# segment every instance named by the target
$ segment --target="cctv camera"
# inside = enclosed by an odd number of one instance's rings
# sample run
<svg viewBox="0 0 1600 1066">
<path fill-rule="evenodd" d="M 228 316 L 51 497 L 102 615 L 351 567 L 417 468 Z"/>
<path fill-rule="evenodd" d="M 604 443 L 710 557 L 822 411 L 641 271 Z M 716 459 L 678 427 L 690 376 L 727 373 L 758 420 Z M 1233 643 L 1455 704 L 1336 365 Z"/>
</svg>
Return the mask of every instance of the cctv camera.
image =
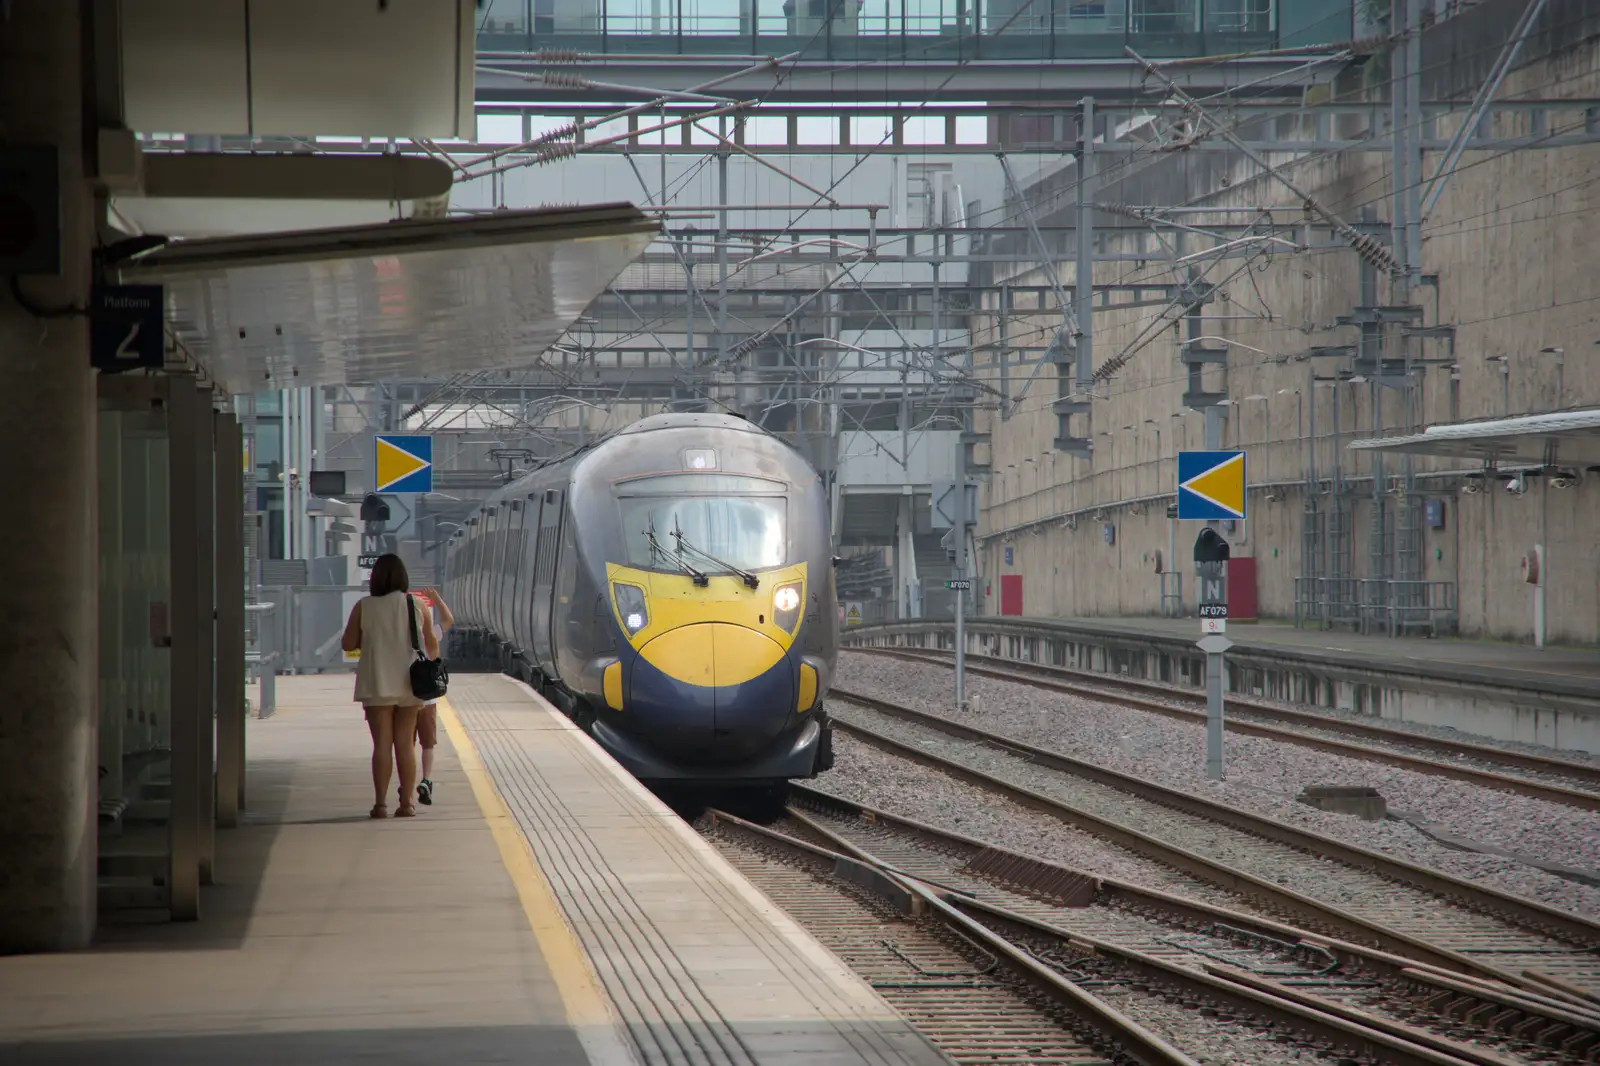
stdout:
<svg viewBox="0 0 1600 1066">
<path fill-rule="evenodd" d="M 1477 481 L 1470 481 L 1463 485 L 1462 491 L 1467 495 L 1477 494 L 1481 491 L 1481 487 Z"/>
<path fill-rule="evenodd" d="M 1506 491 L 1513 494 L 1522 494 L 1525 490 L 1525 484 L 1522 477 L 1518 476 L 1512 478 L 1506 482 L 1505 487 Z"/>
</svg>

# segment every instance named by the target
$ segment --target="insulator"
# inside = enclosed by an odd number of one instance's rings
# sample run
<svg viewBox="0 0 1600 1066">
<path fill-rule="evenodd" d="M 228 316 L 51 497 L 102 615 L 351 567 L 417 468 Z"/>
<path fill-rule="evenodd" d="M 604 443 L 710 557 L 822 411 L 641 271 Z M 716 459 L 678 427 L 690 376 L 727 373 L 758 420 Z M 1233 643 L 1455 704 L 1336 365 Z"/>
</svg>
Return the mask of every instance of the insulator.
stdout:
<svg viewBox="0 0 1600 1066">
<path fill-rule="evenodd" d="M 541 135 L 533 141 L 533 146 L 536 147 L 569 139 L 575 137 L 580 127 L 580 122 L 573 121 Z"/>
<path fill-rule="evenodd" d="M 577 155 L 578 148 L 576 142 L 563 142 L 542 146 L 535 155 L 535 162 L 541 165 Z"/>
<path fill-rule="evenodd" d="M 580 89 L 589 88 L 588 80 L 576 74 L 563 71 L 542 72 L 540 78 L 543 83 L 550 86 Z"/>
</svg>

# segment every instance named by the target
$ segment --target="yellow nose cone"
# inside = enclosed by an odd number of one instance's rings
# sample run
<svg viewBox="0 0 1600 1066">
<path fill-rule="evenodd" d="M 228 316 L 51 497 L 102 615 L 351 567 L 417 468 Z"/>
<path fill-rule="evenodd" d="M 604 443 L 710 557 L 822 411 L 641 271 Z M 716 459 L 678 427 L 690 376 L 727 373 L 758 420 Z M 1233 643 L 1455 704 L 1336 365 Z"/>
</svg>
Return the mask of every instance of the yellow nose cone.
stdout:
<svg viewBox="0 0 1600 1066">
<path fill-rule="evenodd" d="M 641 650 L 642 658 L 676 681 L 699 686 L 722 687 L 744 683 L 762 675 L 783 659 L 784 650 L 778 643 L 753 629 L 727 623 L 702 623 L 675 628 L 649 641 Z"/>
</svg>

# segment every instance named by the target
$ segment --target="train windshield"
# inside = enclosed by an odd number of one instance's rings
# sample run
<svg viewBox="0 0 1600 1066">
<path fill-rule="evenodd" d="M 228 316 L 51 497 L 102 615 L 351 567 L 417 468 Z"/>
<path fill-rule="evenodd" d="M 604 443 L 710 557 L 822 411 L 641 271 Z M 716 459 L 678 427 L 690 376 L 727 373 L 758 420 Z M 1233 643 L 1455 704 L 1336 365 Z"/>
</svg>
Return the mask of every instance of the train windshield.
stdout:
<svg viewBox="0 0 1600 1066">
<path fill-rule="evenodd" d="M 707 562 L 707 555 L 740 570 L 756 570 L 782 566 L 786 560 L 786 502 L 780 483 L 737 475 L 667 475 L 619 484 L 618 492 L 628 565 L 649 569 L 676 569 L 680 539 L 687 544 L 681 557 L 696 569 L 718 572 L 723 569 Z"/>
</svg>

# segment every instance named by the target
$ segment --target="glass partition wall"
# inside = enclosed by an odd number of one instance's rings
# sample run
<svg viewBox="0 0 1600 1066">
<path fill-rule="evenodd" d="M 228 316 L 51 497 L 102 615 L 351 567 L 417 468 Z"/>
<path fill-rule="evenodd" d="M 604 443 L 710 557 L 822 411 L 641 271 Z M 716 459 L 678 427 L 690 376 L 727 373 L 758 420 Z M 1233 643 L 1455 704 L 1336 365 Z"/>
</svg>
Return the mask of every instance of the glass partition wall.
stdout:
<svg viewBox="0 0 1600 1066">
<path fill-rule="evenodd" d="M 213 393 L 191 377 L 100 377 L 98 458 L 100 887 L 101 912 L 161 909 L 177 920 L 199 918 L 200 887 L 211 881 L 216 824 L 234 825 L 243 795 L 243 660 L 242 443 L 236 419 L 213 411 Z"/>
</svg>

